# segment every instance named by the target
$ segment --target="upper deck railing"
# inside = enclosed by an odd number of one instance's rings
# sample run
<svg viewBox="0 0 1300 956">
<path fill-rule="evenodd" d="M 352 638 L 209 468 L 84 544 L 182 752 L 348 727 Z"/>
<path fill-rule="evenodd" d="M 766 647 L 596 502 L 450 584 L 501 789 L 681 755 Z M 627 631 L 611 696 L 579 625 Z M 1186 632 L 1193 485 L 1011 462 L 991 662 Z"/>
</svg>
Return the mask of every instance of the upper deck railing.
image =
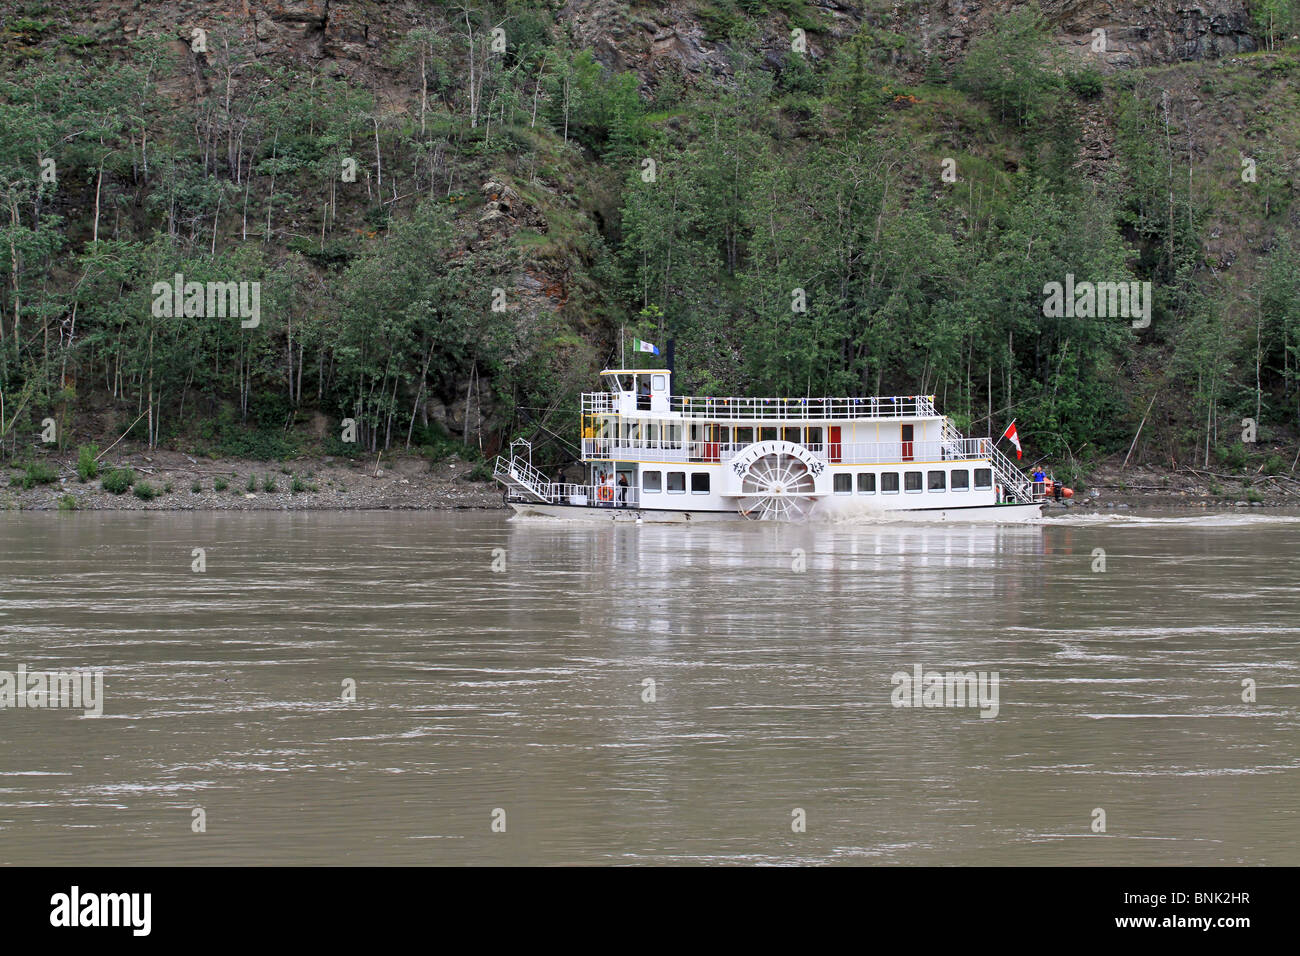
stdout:
<svg viewBox="0 0 1300 956">
<path fill-rule="evenodd" d="M 863 443 L 837 442 L 808 443 L 803 446 L 816 457 L 831 464 L 860 464 L 979 460 L 989 460 L 993 454 L 992 441 L 987 438 Z M 662 439 L 587 438 L 582 440 L 582 459 L 587 460 L 603 460 L 665 462 L 728 462 L 750 445 Z"/>
<path fill-rule="evenodd" d="M 775 398 L 669 396 L 668 402 L 669 413 L 688 419 L 767 421 L 810 420 L 859 420 L 938 417 L 932 396 L 906 396 Z M 619 411 L 619 395 L 611 392 L 589 392 L 582 395 L 582 410 L 584 414 L 611 414 Z M 651 414 L 649 396 L 642 396 L 636 403 L 636 412 Z"/>
<path fill-rule="evenodd" d="M 582 414 L 590 414 L 613 413 L 617 410 L 617 395 L 610 392 L 588 392 L 582 394 Z"/>
</svg>

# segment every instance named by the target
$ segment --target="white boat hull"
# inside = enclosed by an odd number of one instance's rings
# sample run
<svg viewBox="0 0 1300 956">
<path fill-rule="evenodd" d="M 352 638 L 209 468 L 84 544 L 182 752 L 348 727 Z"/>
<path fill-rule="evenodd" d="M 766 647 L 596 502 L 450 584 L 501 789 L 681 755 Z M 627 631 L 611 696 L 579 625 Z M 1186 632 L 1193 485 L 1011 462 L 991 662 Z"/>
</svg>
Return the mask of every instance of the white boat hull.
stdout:
<svg viewBox="0 0 1300 956">
<path fill-rule="evenodd" d="M 865 523 L 888 522 L 963 523 L 1023 523 L 1041 518 L 1042 503 L 1017 503 L 948 508 L 896 509 L 842 513 L 830 511 L 813 515 L 809 520 L 815 522 L 842 522 Z M 736 511 L 651 509 L 630 507 L 617 508 L 582 505 L 541 503 L 510 501 L 510 505 L 519 516 L 553 518 L 576 521 L 597 522 L 638 522 L 664 523 L 750 521 Z"/>
</svg>

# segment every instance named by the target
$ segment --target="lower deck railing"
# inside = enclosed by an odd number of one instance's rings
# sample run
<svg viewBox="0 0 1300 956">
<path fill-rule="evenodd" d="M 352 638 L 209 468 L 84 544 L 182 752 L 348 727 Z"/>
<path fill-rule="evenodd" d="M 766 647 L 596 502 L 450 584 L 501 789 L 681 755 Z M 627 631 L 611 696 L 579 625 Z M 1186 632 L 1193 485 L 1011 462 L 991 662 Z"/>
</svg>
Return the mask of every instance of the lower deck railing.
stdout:
<svg viewBox="0 0 1300 956">
<path fill-rule="evenodd" d="M 640 491 L 637 487 L 602 484 L 585 484 L 557 482 L 536 485 L 531 489 L 544 503 L 582 505 L 597 507 L 640 507 Z M 510 500 L 523 501 L 532 501 L 538 498 L 512 492 L 507 494 Z"/>
</svg>

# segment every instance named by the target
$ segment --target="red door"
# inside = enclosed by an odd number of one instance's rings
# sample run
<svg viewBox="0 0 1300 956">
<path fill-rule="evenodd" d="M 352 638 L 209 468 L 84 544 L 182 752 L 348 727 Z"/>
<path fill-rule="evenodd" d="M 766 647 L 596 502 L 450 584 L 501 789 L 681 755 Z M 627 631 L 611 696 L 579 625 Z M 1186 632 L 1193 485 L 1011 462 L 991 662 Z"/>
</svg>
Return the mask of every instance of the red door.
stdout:
<svg viewBox="0 0 1300 956">
<path fill-rule="evenodd" d="M 901 439 L 902 449 L 901 458 L 904 462 L 913 460 L 914 434 L 914 426 L 910 424 L 901 426 Z"/>
<path fill-rule="evenodd" d="M 703 457 L 705 461 L 716 462 L 720 460 L 719 448 L 720 440 L 720 426 L 715 424 L 705 425 L 706 441 L 704 447 L 704 453 Z"/>
<path fill-rule="evenodd" d="M 829 426 L 829 460 L 833 463 L 838 463 L 841 459 L 841 426 Z"/>
</svg>

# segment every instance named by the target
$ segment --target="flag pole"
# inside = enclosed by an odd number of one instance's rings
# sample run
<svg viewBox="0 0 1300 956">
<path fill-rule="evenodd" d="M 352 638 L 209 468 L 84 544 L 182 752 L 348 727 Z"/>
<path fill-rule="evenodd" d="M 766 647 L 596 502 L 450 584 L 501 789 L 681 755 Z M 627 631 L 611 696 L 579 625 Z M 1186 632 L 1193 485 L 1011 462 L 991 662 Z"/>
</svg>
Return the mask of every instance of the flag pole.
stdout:
<svg viewBox="0 0 1300 956">
<path fill-rule="evenodd" d="M 624 337 L 625 339 L 625 327 L 620 324 L 620 368 L 624 368 L 625 366 Z"/>
</svg>

